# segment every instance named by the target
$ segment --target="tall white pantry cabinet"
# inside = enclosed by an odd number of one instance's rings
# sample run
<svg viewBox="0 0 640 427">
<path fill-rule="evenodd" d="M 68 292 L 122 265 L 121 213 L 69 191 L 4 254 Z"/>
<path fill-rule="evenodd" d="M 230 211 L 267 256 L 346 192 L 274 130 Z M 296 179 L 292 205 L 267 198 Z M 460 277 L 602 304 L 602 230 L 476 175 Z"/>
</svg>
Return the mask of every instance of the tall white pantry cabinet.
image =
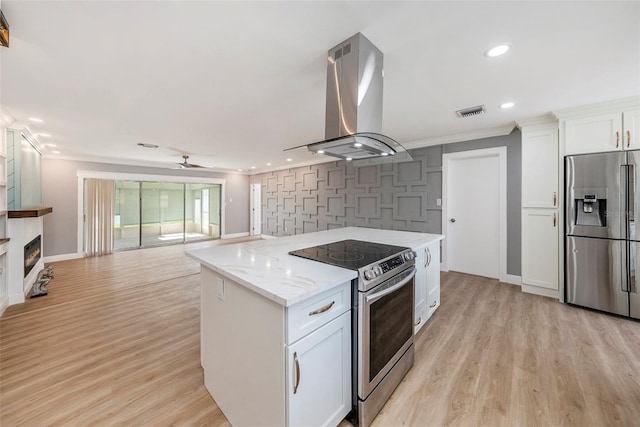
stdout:
<svg viewBox="0 0 640 427">
<path fill-rule="evenodd" d="M 595 104 L 554 111 L 552 116 L 517 123 L 522 132 L 522 291 L 564 299 L 564 232 L 565 228 L 564 163 L 565 156 L 591 153 L 640 149 L 640 97 L 637 96 Z"/>
<path fill-rule="evenodd" d="M 546 119 L 519 123 L 522 133 L 522 253 L 521 275 L 523 291 L 556 298 L 559 298 L 559 237 L 560 209 L 558 124 L 555 119 Z"/>
</svg>

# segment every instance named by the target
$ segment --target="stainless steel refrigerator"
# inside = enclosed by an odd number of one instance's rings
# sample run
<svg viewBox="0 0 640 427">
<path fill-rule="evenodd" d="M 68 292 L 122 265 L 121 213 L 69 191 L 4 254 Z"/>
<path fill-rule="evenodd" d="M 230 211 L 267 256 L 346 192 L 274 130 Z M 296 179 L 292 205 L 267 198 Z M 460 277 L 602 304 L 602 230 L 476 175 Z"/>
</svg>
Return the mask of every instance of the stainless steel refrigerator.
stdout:
<svg viewBox="0 0 640 427">
<path fill-rule="evenodd" d="M 567 156 L 565 160 L 566 210 L 566 234 L 565 257 L 566 267 L 565 298 L 568 303 L 640 319 L 640 296 L 636 279 L 636 271 L 640 261 L 640 230 L 636 230 L 635 213 L 640 214 L 640 194 L 637 176 L 640 164 L 640 150 L 636 151 L 617 152 Z"/>
</svg>

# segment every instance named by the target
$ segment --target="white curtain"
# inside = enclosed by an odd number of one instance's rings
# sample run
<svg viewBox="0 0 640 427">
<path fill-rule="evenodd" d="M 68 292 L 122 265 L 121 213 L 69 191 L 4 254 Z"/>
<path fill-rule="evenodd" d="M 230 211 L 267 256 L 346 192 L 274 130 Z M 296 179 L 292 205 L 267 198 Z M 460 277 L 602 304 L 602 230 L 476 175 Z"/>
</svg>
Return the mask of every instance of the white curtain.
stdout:
<svg viewBox="0 0 640 427">
<path fill-rule="evenodd" d="M 85 221 L 86 225 L 85 240 L 85 256 L 98 256 L 113 253 L 114 245 L 114 222 L 115 200 L 115 181 L 89 178 L 85 180 Z"/>
</svg>

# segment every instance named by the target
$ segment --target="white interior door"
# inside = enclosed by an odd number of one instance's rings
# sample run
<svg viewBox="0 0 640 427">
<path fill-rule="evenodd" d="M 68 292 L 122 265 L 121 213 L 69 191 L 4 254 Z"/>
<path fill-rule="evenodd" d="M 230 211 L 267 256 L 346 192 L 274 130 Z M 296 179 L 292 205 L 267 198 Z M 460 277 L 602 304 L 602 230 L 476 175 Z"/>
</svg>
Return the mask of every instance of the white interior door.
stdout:
<svg viewBox="0 0 640 427">
<path fill-rule="evenodd" d="M 250 217 L 251 235 L 261 235 L 261 184 L 251 184 L 251 203 L 250 210 L 251 208 Z"/>
<path fill-rule="evenodd" d="M 443 230 L 446 236 L 444 244 L 446 248 L 445 269 L 492 278 L 506 281 L 506 146 L 492 149 L 475 150 L 444 155 L 444 181 Z"/>
</svg>

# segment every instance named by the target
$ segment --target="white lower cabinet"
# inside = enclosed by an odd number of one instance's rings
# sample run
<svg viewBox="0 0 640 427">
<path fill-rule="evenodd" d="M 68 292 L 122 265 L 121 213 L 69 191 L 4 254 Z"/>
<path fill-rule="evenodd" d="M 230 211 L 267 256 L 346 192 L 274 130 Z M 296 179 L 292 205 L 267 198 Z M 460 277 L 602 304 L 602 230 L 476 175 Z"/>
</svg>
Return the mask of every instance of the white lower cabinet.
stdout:
<svg viewBox="0 0 640 427">
<path fill-rule="evenodd" d="M 429 319 L 440 304 L 440 241 L 429 244 L 426 249 L 428 257 L 426 270 L 427 280 L 426 316 L 425 317 L 425 321 Z"/>
<path fill-rule="evenodd" d="M 522 284 L 524 285 L 540 287 L 556 291 L 558 290 L 558 247 L 559 243 L 558 222 L 558 210 L 540 209 L 522 209 Z"/>
<path fill-rule="evenodd" d="M 416 268 L 414 296 L 415 301 L 414 322 L 414 333 L 417 333 L 425 323 L 427 287 L 427 271 L 426 267 L 427 255 L 426 247 L 417 251 L 416 262 Z"/>
<path fill-rule="evenodd" d="M 351 327 L 350 281 L 288 307 L 283 306 L 203 266 L 201 273 L 201 364 L 204 370 L 205 386 L 231 424 L 237 426 L 336 426 L 351 410 Z"/>
<path fill-rule="evenodd" d="M 417 270 L 415 278 L 415 305 L 414 334 L 419 331 L 440 305 L 440 241 L 436 241 L 429 244 L 424 248 L 417 250 L 416 265 Z"/>
<path fill-rule="evenodd" d="M 351 317 L 349 311 L 291 345 L 287 347 L 287 395 L 288 415 L 287 426 L 337 426 L 351 408 Z"/>
</svg>

